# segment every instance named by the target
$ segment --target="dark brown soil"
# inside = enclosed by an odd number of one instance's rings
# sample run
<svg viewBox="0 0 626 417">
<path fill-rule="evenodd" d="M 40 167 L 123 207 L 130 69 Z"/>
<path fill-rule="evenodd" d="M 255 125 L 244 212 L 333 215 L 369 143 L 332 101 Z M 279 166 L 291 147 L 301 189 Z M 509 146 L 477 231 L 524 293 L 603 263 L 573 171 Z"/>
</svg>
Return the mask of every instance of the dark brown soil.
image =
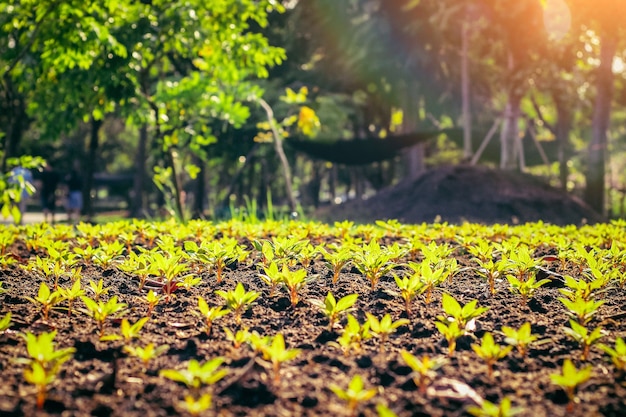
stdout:
<svg viewBox="0 0 626 417">
<path fill-rule="evenodd" d="M 217 284 L 213 275 L 202 273 L 202 284 L 189 291 L 179 291 L 172 302 L 159 305 L 134 346 L 150 343 L 170 345 L 166 353 L 143 367 L 137 359 L 120 353 L 123 342 L 99 342 L 95 321 L 80 312 L 69 318 L 64 311 L 53 311 L 48 322 L 42 320 L 38 309 L 23 298 L 36 295 L 41 279 L 14 267 L 0 272 L 0 280 L 7 292 L 0 295 L 0 316 L 12 311 L 14 326 L 0 338 L 0 416 L 60 415 L 65 416 L 159 416 L 186 415 L 179 406 L 188 391 L 184 386 L 159 376 L 158 371 L 167 368 L 182 369 L 191 358 L 203 362 L 218 356 L 224 356 L 228 376 L 213 387 L 213 409 L 201 415 L 238 416 L 294 416 L 309 415 L 348 416 L 346 407 L 329 388 L 331 382 L 345 387 L 354 374 L 362 375 L 368 387 L 378 387 L 377 395 L 360 406 L 361 415 L 374 416 L 376 404 L 386 404 L 400 416 L 464 416 L 466 406 L 473 403 L 470 392 L 495 403 L 510 395 L 514 404 L 523 408 L 522 416 L 626 416 L 626 378 L 615 371 L 602 352 L 593 348 L 588 362 L 594 369 L 593 378 L 579 389 L 580 402 L 572 412 L 566 412 L 567 399 L 563 391 L 551 383 L 550 377 L 567 357 L 580 366 L 578 345 L 560 330 L 569 321 L 559 298 L 558 283 L 540 289 L 528 305 L 523 305 L 518 296 L 509 293 L 507 282 L 498 282 L 496 296 L 489 296 L 486 284 L 471 271 L 462 272 L 435 292 L 433 301 L 428 305 L 421 296 L 413 304 L 414 312 L 409 325 L 402 326 L 391 336 L 382 353 L 377 339 L 366 340 L 362 352 L 346 355 L 328 343 L 337 339 L 340 330 L 328 331 L 328 320 L 307 300 L 323 299 L 329 290 L 338 298 L 351 293 L 359 294 L 355 315 L 362 324 L 366 311 L 380 318 L 388 312 L 395 319 L 406 317 L 401 300 L 388 293 L 397 288 L 391 276 L 384 276 L 374 291 L 355 269 L 342 273 L 338 284 L 332 285 L 328 269 L 318 260 L 310 268 L 310 273 L 319 277 L 301 291 L 302 301 L 292 310 L 284 291 L 270 299 L 267 288 L 260 280 L 255 266 L 240 264 L 227 270 L 224 282 Z M 274 384 L 270 366 L 254 354 L 248 346 L 235 349 L 225 336 L 222 326 L 238 329 L 231 314 L 217 321 L 210 337 L 205 335 L 200 319 L 194 314 L 199 294 L 213 306 L 223 303 L 213 290 L 234 288 L 237 281 L 262 294 L 257 303 L 243 316 L 243 326 L 265 335 L 283 334 L 288 346 L 303 349 L 298 358 L 282 365 L 280 381 Z M 456 353 L 438 373 L 435 381 L 426 393 L 419 393 L 399 353 L 402 348 L 416 355 L 445 355 L 448 346 L 433 324 L 441 313 L 441 295 L 444 290 L 463 303 L 475 299 L 490 310 L 477 321 L 475 334 L 460 338 Z M 46 331 L 58 329 L 57 341 L 61 347 L 75 347 L 76 352 L 52 385 L 43 412 L 36 413 L 34 389 L 23 380 L 24 365 L 15 363 L 15 358 L 26 357 L 25 343 L 17 333 Z M 502 345 L 501 325 L 516 327 L 527 321 L 532 324 L 532 331 L 548 341 L 531 349 L 526 359 L 514 353 L 496 364 L 494 379 L 487 378 L 485 365 L 469 345 L 489 330 Z M 102 278 L 109 291 L 131 307 L 125 317 L 134 322 L 144 316 L 147 307 L 138 299 L 145 294 L 133 279 L 118 270 L 85 265 L 83 283 Z M 622 318 L 626 304 L 625 290 L 611 287 L 604 296 L 607 301 L 588 327 L 604 326 L 607 342 L 626 334 L 626 321 Z M 468 266 L 471 258 L 457 245 L 455 256 L 461 266 Z M 108 320 L 105 333 L 118 333 L 119 322 Z M 470 391 L 460 392 L 452 388 L 456 382 Z M 25 259 L 23 245 L 15 249 Z"/>
<path fill-rule="evenodd" d="M 602 221 L 602 217 L 577 198 L 552 187 L 536 177 L 526 174 L 497 170 L 479 166 L 461 166 L 437 167 L 426 172 L 414 181 L 402 183 L 384 190 L 366 200 L 353 200 L 343 204 L 324 208 L 318 211 L 317 217 L 327 221 L 351 220 L 365 223 L 380 220 L 395 219 L 405 223 L 417 223 L 439 221 L 458 224 L 465 221 L 487 224 L 503 223 L 512 224 L 541 221 L 558 225 L 593 223 Z"/>
</svg>

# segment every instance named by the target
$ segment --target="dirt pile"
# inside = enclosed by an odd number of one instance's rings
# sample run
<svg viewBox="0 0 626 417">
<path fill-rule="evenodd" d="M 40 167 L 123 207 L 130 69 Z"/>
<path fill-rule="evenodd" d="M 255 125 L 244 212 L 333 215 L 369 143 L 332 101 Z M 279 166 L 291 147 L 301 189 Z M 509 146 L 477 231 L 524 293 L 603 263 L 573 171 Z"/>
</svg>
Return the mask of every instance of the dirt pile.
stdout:
<svg viewBox="0 0 626 417">
<path fill-rule="evenodd" d="M 465 221 L 488 224 L 503 223 L 511 224 L 540 221 L 558 225 L 593 223 L 603 221 L 602 217 L 577 198 L 552 187 L 540 179 L 527 174 L 490 169 L 485 167 L 465 166 L 449 166 L 429 170 L 414 181 L 402 183 L 384 190 L 366 200 L 354 200 L 340 205 L 322 208 L 316 213 L 316 217 L 326 221 L 353 220 L 359 222 L 370 222 L 375 220 L 396 219 L 405 223 L 433 222 L 438 220 L 453 223 L 461 223 Z"/>
</svg>

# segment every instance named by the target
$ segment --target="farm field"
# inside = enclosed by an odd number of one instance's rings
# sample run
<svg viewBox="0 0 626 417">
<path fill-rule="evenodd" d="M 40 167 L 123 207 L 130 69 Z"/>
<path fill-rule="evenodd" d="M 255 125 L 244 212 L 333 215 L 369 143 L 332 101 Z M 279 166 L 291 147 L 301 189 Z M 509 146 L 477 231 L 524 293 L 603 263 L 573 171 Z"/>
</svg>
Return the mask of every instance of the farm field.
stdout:
<svg viewBox="0 0 626 417">
<path fill-rule="evenodd" d="M 408 225 L 390 221 L 372 224 L 296 222 L 193 221 L 184 225 L 133 220 L 103 224 L 6 226 L 0 233 L 0 415 L 127 416 L 211 415 L 226 416 L 298 416 L 302 415 L 425 416 L 509 415 L 532 416 L 626 416 L 626 223 L 622 221 L 579 227 L 532 223 L 521 225 L 436 224 Z"/>
</svg>

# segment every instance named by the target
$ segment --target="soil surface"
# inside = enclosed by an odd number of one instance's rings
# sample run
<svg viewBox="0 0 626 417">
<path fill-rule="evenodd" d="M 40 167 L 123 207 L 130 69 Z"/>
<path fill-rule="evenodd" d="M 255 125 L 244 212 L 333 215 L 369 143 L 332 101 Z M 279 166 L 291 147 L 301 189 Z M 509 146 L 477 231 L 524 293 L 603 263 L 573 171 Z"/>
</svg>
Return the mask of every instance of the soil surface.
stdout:
<svg viewBox="0 0 626 417">
<path fill-rule="evenodd" d="M 429 170 L 413 181 L 405 182 L 383 190 L 366 200 L 352 200 L 342 204 L 323 208 L 316 213 L 316 217 L 326 221 L 352 220 L 364 223 L 380 220 L 395 219 L 405 223 L 417 223 L 438 221 L 458 224 L 465 221 L 487 224 L 503 223 L 512 224 L 541 221 L 559 225 L 594 223 L 602 221 L 602 217 L 577 198 L 552 187 L 536 177 L 526 174 L 497 170 L 480 166 L 467 166 L 460 165 L 436 168 Z"/>
<path fill-rule="evenodd" d="M 122 352 L 123 342 L 101 342 L 95 321 L 79 311 L 69 318 L 64 310 L 53 310 L 48 321 L 41 318 L 40 309 L 23 298 L 35 295 L 42 279 L 14 265 L 0 271 L 0 279 L 6 292 L 0 295 L 0 317 L 10 311 L 13 317 L 11 329 L 0 336 L 0 415 L 7 417 L 45 415 L 78 416 L 158 416 L 187 415 L 180 404 L 190 391 L 183 385 L 159 376 L 159 369 L 183 369 L 192 358 L 204 362 L 221 355 L 229 375 L 204 391 L 214 394 L 212 407 L 200 415 L 239 416 L 349 416 L 346 405 L 329 388 L 331 383 L 346 388 L 353 375 L 361 374 L 367 388 L 376 388 L 376 395 L 358 406 L 359 415 L 375 417 L 377 404 L 385 404 L 400 416 L 464 416 L 466 407 L 484 399 L 497 403 L 507 395 L 523 410 L 521 416 L 626 416 L 626 378 L 616 370 L 601 350 L 592 348 L 588 362 L 581 362 L 579 345 L 561 331 L 569 319 L 560 301 L 559 280 L 539 289 L 527 305 L 509 291 L 507 281 L 496 282 L 497 294 L 490 296 L 486 283 L 467 267 L 473 262 L 456 241 L 447 239 L 462 270 L 434 292 L 432 301 L 427 304 L 423 295 L 414 300 L 410 324 L 399 327 L 382 348 L 376 338 L 365 340 L 361 351 L 345 354 L 333 345 L 346 325 L 345 316 L 337 327 L 329 331 L 328 320 L 309 300 L 322 300 L 330 290 L 337 299 L 348 294 L 359 294 L 354 315 L 363 324 L 366 311 L 379 318 L 388 313 L 395 320 L 406 316 L 402 299 L 391 294 L 398 289 L 391 275 L 385 275 L 373 290 L 356 268 L 342 272 L 337 283 L 332 285 L 330 270 L 318 259 L 308 267 L 309 275 L 318 277 L 301 290 L 301 301 L 293 309 L 283 288 L 270 298 L 268 287 L 260 279 L 256 264 L 245 262 L 230 266 L 222 283 L 218 284 L 213 273 L 199 272 L 202 282 L 191 289 L 177 291 L 173 301 L 160 303 L 132 346 L 169 345 L 164 354 L 146 364 Z M 442 314 L 441 293 L 448 292 L 463 304 L 475 299 L 489 310 L 477 320 L 472 333 L 459 339 L 456 352 L 438 372 L 426 392 L 419 392 L 399 352 L 404 349 L 416 355 L 446 356 L 447 344 L 435 326 L 436 317 Z M 23 375 L 25 366 L 14 359 L 26 357 L 25 343 L 19 332 L 37 332 L 57 330 L 58 347 L 74 347 L 76 351 L 51 386 L 42 412 L 35 412 L 35 388 L 25 382 Z M 501 326 L 517 328 L 527 320 L 543 342 L 532 347 L 525 358 L 514 351 L 495 365 L 493 378 L 487 377 L 486 366 L 470 346 L 486 332 L 493 332 L 497 343 L 504 345 Z M 212 307 L 224 303 L 214 290 L 232 290 L 237 282 L 261 294 L 253 307 L 244 314 L 242 326 L 237 325 L 232 313 L 215 321 L 210 337 L 205 334 L 202 321 L 196 316 L 197 296 L 203 296 Z M 102 279 L 113 295 L 130 306 L 124 317 L 134 323 L 146 314 L 145 291 L 140 290 L 136 279 L 114 268 L 106 268 L 84 263 L 82 284 Z M 283 334 L 288 347 L 302 349 L 298 357 L 281 365 L 279 381 L 275 382 L 272 367 L 246 344 L 236 349 L 222 328 L 234 330 L 245 328 L 263 335 Z M 607 344 L 626 334 L 626 292 L 612 285 L 602 296 L 606 301 L 587 328 L 603 327 Z M 593 368 L 593 377 L 578 390 L 578 402 L 571 412 L 566 411 L 567 398 L 563 390 L 552 383 L 549 375 L 558 371 L 565 358 L 571 358 L 578 368 L 589 363 Z M 8 249 L 22 263 L 42 252 L 27 251 L 21 239 Z M 563 271 L 558 264 L 545 263 L 544 267 L 557 273 L 578 273 L 568 264 Z M 119 320 L 106 320 L 105 334 L 119 333 Z M 442 242 L 443 229 L 435 229 L 429 236 Z M 401 238 L 386 237 L 380 243 L 388 246 Z M 315 244 L 336 239 L 317 237 Z M 61 279 L 60 286 L 69 287 L 68 279 Z M 252 250 L 248 238 L 239 240 Z M 536 255 L 551 253 L 546 247 Z M 398 266 L 395 272 L 399 274 L 406 267 Z"/>
</svg>

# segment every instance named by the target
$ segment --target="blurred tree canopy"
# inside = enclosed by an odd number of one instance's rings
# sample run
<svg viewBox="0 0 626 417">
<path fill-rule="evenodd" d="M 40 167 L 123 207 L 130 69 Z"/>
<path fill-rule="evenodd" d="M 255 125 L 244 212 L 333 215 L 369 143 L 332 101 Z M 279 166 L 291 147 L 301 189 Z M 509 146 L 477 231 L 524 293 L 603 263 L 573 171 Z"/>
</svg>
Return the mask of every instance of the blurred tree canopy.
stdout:
<svg viewBox="0 0 626 417">
<path fill-rule="evenodd" d="M 133 184 L 125 190 L 131 215 L 151 214 L 161 204 L 177 217 L 219 215 L 229 204 L 267 206 L 269 195 L 278 204 L 296 201 L 306 208 L 365 195 L 440 163 L 479 162 L 541 174 L 568 191 L 583 196 L 597 211 L 623 215 L 626 186 L 625 164 L 626 40 L 624 1 L 532 0 L 521 2 L 510 0 L 162 0 L 81 2 L 72 0 L 0 0 L 0 162 L 3 173 L 10 171 L 10 157 L 38 155 L 65 169 L 78 162 L 85 179 L 85 209 L 90 212 L 96 173 L 127 175 Z M 405 139 L 440 130 L 450 133 L 426 141 L 410 142 Z M 317 158 L 297 150 L 320 149 L 330 144 Z M 352 154 L 354 158 L 323 157 L 324 152 Z M 340 162 L 359 160 L 359 154 L 370 155 L 358 165 Z"/>
</svg>

